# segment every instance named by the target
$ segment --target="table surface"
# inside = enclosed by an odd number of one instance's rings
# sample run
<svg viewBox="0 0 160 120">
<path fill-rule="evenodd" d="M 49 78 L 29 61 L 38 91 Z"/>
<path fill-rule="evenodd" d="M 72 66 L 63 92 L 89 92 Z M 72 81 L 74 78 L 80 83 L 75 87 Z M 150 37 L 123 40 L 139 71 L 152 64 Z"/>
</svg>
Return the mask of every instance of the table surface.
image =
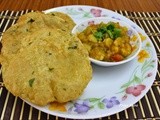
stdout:
<svg viewBox="0 0 160 120">
<path fill-rule="evenodd" d="M 5 10 L 22 10 L 26 9 L 39 10 L 44 10 L 55 7 L 67 5 L 90 5 L 97 6 L 113 10 L 120 10 L 135 11 L 139 11 L 137 12 L 144 11 L 160 11 L 160 0 L 35 0 L 0 0 L 0 11 Z"/>
<path fill-rule="evenodd" d="M 0 16 L 0 40 L 3 33 L 10 25 L 10 24 L 7 25 L 6 23 L 14 22 L 19 18 L 15 16 L 16 12 L 18 16 L 25 13 L 21 10 L 27 10 L 28 13 L 32 10 L 40 10 L 40 11 L 56 7 L 68 5 L 89 5 L 101 7 L 112 10 L 121 14 L 127 17 L 132 20 L 142 28 L 147 34 L 150 38 L 154 44 L 157 52 L 158 64 L 158 70 L 157 75 L 151 89 L 149 91 L 145 97 L 138 102 L 133 106 L 121 112 L 114 115 L 102 118 L 102 120 L 111 119 L 115 120 L 118 119 L 156 119 L 154 120 L 160 119 L 160 71 L 160 33 L 158 28 L 160 28 L 160 0 L 0 0 L 0 12 L 3 13 L 9 12 L 7 14 Z M 14 96 L 7 91 L 3 85 L 2 79 L 0 77 L 0 120 L 18 120 L 16 119 L 25 120 L 37 120 L 35 119 L 42 120 L 65 120 L 65 119 L 47 114 L 37 110 L 33 108 L 20 99 Z M 13 15 L 10 15 L 11 11 L 14 11 Z M 152 30 L 152 27 L 157 29 Z M 8 11 L 5 10 L 10 10 Z"/>
</svg>

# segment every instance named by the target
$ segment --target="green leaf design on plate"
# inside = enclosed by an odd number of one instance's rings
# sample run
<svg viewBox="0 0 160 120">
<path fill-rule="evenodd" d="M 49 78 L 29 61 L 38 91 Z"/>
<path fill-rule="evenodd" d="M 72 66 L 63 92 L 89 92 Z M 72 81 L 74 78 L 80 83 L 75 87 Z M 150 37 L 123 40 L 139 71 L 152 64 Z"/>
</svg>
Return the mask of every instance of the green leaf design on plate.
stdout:
<svg viewBox="0 0 160 120">
<path fill-rule="evenodd" d="M 84 13 L 83 17 L 89 18 L 93 17 L 90 15 L 90 12 L 85 12 L 87 13 Z"/>
<path fill-rule="evenodd" d="M 90 98 L 89 101 L 92 102 L 96 102 L 100 100 L 99 98 Z"/>
<path fill-rule="evenodd" d="M 72 9 L 66 9 L 67 13 L 67 14 L 72 15 L 82 15 L 82 18 L 92 18 L 92 16 L 90 12 L 84 11 L 80 11 L 80 12 L 75 9 L 71 8 Z"/>
<path fill-rule="evenodd" d="M 77 15 L 82 13 L 80 12 L 78 12 L 72 8 L 70 9 L 66 9 L 67 13 L 68 14 L 73 15 Z"/>
<path fill-rule="evenodd" d="M 99 101 L 98 106 L 100 109 L 104 109 L 105 107 L 104 103 L 100 102 Z"/>
<path fill-rule="evenodd" d="M 131 81 L 130 81 L 126 83 L 121 86 L 121 88 L 125 88 L 124 89 L 128 87 L 128 85 L 129 87 L 132 82 L 133 81 Z"/>
<path fill-rule="evenodd" d="M 139 84 L 141 83 L 141 80 L 138 76 L 134 75 L 133 81 Z"/>
<path fill-rule="evenodd" d="M 143 65 L 138 65 L 134 70 L 132 74 L 132 75 L 128 81 L 129 82 L 127 82 L 123 84 L 122 85 L 120 88 L 120 92 L 116 92 L 119 93 L 127 94 L 125 92 L 125 91 L 128 87 L 132 86 L 132 87 L 142 84 L 142 85 L 144 84 L 143 81 L 147 79 L 145 78 L 151 77 L 149 76 L 153 76 L 152 75 L 151 69 L 155 67 L 154 64 L 155 60 L 151 57 L 147 58 L 142 64 Z M 149 56 L 152 56 L 152 52 L 149 46 L 147 49 L 145 49 L 149 54 Z"/>
</svg>

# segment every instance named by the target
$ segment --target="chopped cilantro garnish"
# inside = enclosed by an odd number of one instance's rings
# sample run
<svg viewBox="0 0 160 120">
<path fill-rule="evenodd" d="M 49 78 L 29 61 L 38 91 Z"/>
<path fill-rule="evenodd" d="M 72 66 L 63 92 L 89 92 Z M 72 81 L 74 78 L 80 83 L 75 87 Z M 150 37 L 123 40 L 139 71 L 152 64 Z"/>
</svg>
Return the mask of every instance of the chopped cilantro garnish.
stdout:
<svg viewBox="0 0 160 120">
<path fill-rule="evenodd" d="M 103 34 L 106 33 L 107 29 L 107 27 L 106 26 L 102 26 L 96 30 L 99 32 L 102 32 Z"/>
<path fill-rule="evenodd" d="M 114 31 L 114 39 L 121 36 L 121 29 L 115 28 Z"/>
<path fill-rule="evenodd" d="M 98 40 L 102 40 L 104 36 L 105 35 L 101 32 L 98 32 L 98 31 L 94 33 L 94 35 L 97 39 Z"/>
<path fill-rule="evenodd" d="M 107 32 L 110 38 L 113 39 L 114 39 L 114 36 L 112 31 L 108 30 L 107 31 Z"/>
<path fill-rule="evenodd" d="M 116 40 L 116 38 L 121 36 L 121 29 L 116 28 L 114 24 L 112 23 L 108 23 L 108 25 L 104 24 L 100 24 L 100 26 L 94 34 L 94 35 L 97 39 L 98 40 L 103 40 L 106 33 L 107 34 L 108 34 L 109 37 L 114 40 L 115 38 Z"/>
<path fill-rule="evenodd" d="M 114 31 L 115 27 L 113 23 L 111 23 L 107 26 L 107 30 L 112 31 Z"/>
<path fill-rule="evenodd" d="M 33 78 L 28 81 L 29 82 L 29 86 L 32 87 L 35 80 L 35 78 Z"/>
</svg>

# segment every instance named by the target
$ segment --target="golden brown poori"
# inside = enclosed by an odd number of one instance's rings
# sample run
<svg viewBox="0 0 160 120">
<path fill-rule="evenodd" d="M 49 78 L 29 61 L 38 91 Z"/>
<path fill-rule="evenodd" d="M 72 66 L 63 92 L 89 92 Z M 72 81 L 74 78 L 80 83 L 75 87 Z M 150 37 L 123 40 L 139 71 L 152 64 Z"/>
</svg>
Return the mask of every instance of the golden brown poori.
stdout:
<svg viewBox="0 0 160 120">
<path fill-rule="evenodd" d="M 81 95 L 91 79 L 92 75 L 92 70 L 89 59 L 88 53 L 79 39 L 71 34 L 71 30 L 75 24 L 71 18 L 63 13 L 58 13 L 46 14 L 39 12 L 32 12 L 20 17 L 16 24 L 9 28 L 4 34 L 2 40 L 2 48 L 0 57 L 1 59 L 3 80 L 6 88 L 14 95 L 38 105 L 47 105 L 48 103 L 56 101 L 61 103 L 66 102 L 77 99 Z M 63 15 L 66 19 L 63 19 Z"/>
</svg>

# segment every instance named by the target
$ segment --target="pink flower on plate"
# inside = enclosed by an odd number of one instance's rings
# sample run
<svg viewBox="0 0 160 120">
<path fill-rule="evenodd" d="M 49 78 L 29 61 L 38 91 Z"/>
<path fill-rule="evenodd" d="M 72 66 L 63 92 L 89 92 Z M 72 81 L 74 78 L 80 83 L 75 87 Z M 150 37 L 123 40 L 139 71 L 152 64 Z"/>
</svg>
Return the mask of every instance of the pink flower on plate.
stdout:
<svg viewBox="0 0 160 120">
<path fill-rule="evenodd" d="M 131 94 L 135 96 L 135 97 L 140 95 L 141 94 L 141 90 L 142 92 L 146 87 L 147 86 L 140 84 L 142 85 L 132 86 L 131 86 L 126 89 L 126 93 L 129 94 Z"/>
<path fill-rule="evenodd" d="M 93 14 L 94 17 L 101 17 L 101 14 L 102 10 L 98 9 L 92 9 L 90 10 L 91 14 Z"/>
</svg>

